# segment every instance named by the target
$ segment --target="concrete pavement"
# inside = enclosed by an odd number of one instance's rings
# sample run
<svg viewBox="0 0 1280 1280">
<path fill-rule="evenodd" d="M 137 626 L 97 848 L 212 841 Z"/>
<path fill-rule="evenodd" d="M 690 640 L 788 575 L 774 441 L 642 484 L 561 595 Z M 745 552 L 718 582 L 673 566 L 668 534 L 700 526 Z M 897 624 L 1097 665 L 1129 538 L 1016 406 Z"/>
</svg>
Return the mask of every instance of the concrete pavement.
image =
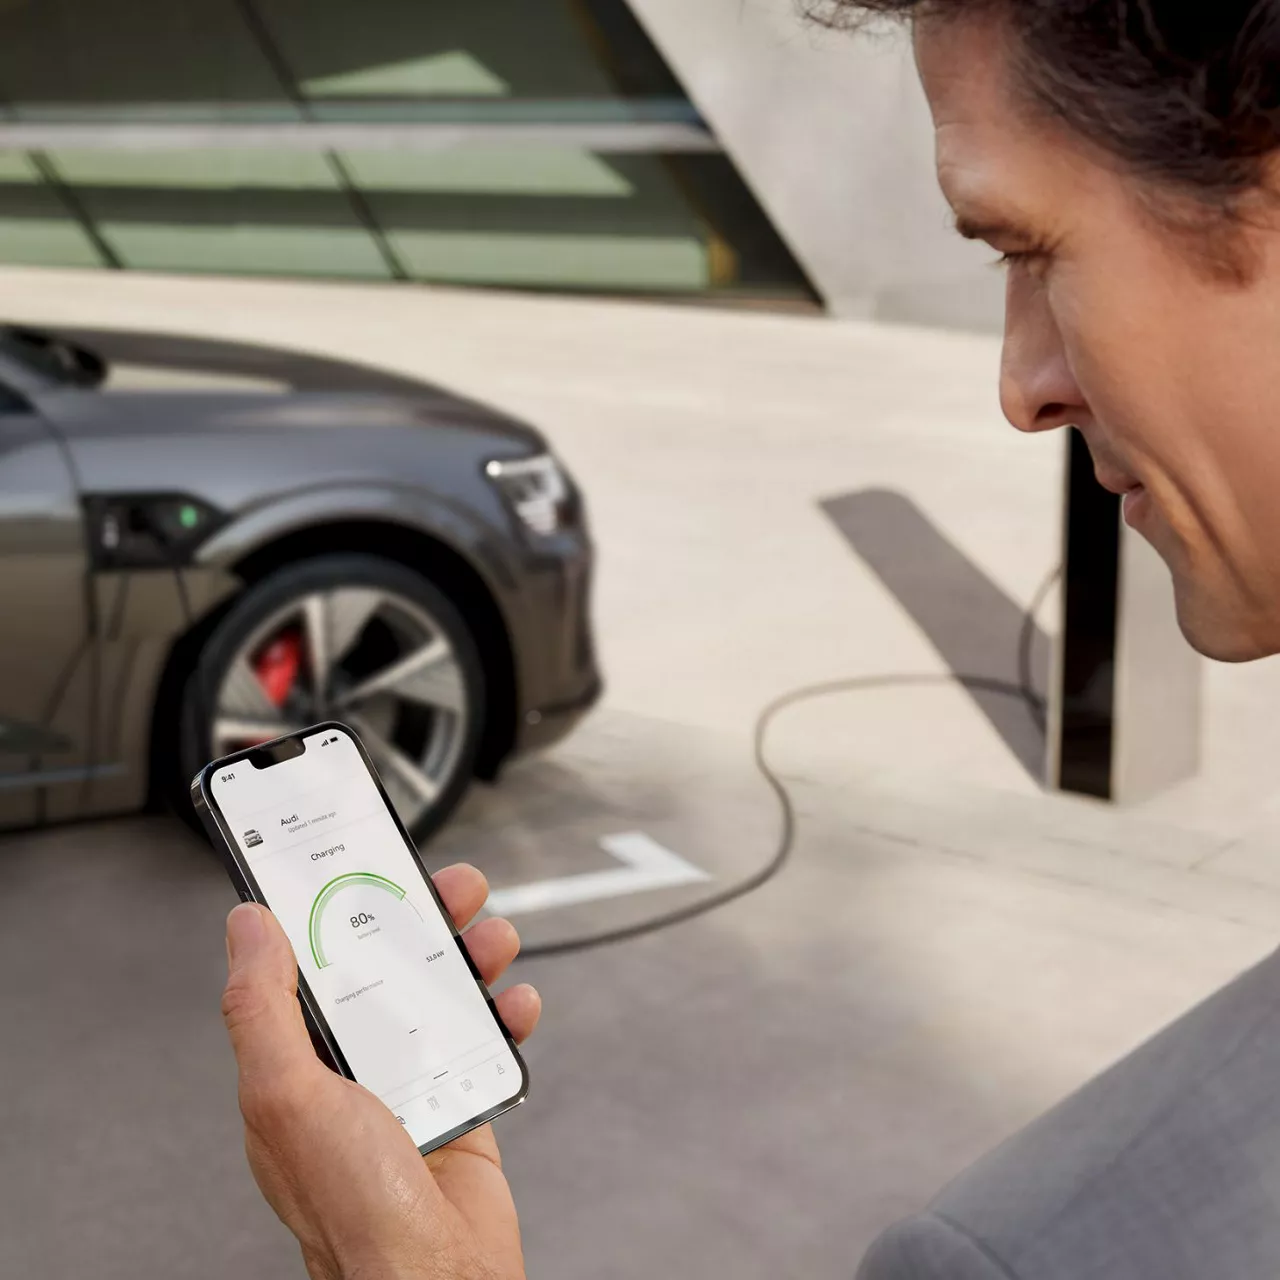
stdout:
<svg viewBox="0 0 1280 1280">
<path fill-rule="evenodd" d="M 1270 854 L 1280 666 L 1208 669 L 1205 771 L 1200 779 L 1130 811 L 1041 795 L 1007 726 L 950 686 L 831 695 L 784 712 L 767 744 L 801 819 L 792 863 L 760 892 L 699 921 L 600 952 L 524 964 L 546 997 L 545 1025 L 530 1049 L 533 1095 L 499 1130 L 525 1227 L 531 1276 L 850 1276 L 868 1239 L 969 1161 L 1274 947 L 1280 924 L 1280 872 Z M 608 866 L 600 836 L 640 828 L 727 884 L 761 866 L 777 845 L 778 810 L 752 764 L 750 735 L 760 708 L 777 693 L 813 682 L 883 672 L 944 673 L 942 659 L 831 518 L 832 502 L 874 490 L 902 495 L 1018 609 L 1056 561 L 1059 445 L 1003 428 L 994 399 L 995 344 L 985 339 L 797 318 L 499 295 L 4 271 L 0 283 L 11 318 L 171 329 L 305 347 L 424 376 L 527 416 L 544 429 L 587 488 L 602 553 L 598 619 L 610 689 L 603 709 L 562 747 L 475 794 L 431 856 L 476 860 L 499 885 Z M 0 840 L 11 914 L 0 939 L 8 1035 L 0 1051 L 6 1141 L 0 1167 L 0 1272 L 49 1276 L 275 1277 L 300 1273 L 291 1245 L 257 1200 L 241 1158 L 228 1059 L 216 1014 L 227 885 L 200 847 L 167 821 L 150 817 Z M 1017 610 L 970 610 L 947 557 L 915 567 L 954 603 L 954 644 L 1013 679 Z M 694 886 L 524 920 L 533 942 L 629 921 L 698 896 Z"/>
</svg>

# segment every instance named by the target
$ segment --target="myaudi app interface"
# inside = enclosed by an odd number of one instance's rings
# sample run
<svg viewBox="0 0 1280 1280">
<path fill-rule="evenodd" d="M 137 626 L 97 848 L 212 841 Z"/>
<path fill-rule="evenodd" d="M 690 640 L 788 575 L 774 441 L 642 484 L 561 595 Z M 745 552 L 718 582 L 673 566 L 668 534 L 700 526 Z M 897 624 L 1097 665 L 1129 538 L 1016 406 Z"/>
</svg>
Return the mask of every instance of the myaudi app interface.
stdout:
<svg viewBox="0 0 1280 1280">
<path fill-rule="evenodd" d="M 301 971 L 356 1079 L 386 1102 L 420 1146 L 513 1098 L 521 1090 L 521 1069 L 349 735 L 332 728 L 305 738 L 305 753 L 260 770 L 246 759 L 215 771 L 211 784 L 212 795 L 263 895 L 292 942 Z"/>
</svg>

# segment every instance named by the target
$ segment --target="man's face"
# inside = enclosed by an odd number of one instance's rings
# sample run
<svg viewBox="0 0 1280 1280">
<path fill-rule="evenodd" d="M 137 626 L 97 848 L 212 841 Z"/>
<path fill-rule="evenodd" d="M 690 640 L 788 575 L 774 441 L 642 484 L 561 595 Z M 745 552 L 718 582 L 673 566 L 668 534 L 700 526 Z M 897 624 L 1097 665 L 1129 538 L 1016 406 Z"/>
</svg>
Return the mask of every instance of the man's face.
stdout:
<svg viewBox="0 0 1280 1280">
<path fill-rule="evenodd" d="M 1177 198 L 1148 188 L 1081 139 L 1039 116 L 1013 88 L 1004 34 L 994 21 L 932 19 L 916 24 L 917 59 L 935 119 L 940 181 L 963 233 L 986 241 L 999 254 L 1009 255 L 1006 330 L 1001 382 L 1002 405 L 1013 426 L 1029 432 L 1075 424 L 1089 444 L 1100 482 L 1125 495 L 1125 519 L 1159 551 L 1173 573 L 1180 624 L 1191 644 L 1209 656 L 1237 662 L 1280 651 L 1280 235 L 1273 224 L 1241 232 L 1254 266 L 1244 282 L 1211 273 L 1186 240 L 1157 225 L 1149 201 Z"/>
</svg>

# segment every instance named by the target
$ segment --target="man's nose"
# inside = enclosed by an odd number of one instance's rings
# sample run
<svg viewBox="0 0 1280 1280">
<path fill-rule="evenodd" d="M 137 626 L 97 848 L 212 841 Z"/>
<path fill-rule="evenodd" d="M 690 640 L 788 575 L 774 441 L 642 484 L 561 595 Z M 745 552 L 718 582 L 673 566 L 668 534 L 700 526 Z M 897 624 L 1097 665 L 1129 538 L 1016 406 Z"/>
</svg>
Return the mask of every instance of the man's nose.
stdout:
<svg viewBox="0 0 1280 1280">
<path fill-rule="evenodd" d="M 1002 409 L 1012 425 L 1022 432 L 1039 432 L 1082 423 L 1089 409 L 1067 359 L 1059 329 L 1038 285 L 1011 276 L 1008 289 L 1000 392 Z"/>
</svg>

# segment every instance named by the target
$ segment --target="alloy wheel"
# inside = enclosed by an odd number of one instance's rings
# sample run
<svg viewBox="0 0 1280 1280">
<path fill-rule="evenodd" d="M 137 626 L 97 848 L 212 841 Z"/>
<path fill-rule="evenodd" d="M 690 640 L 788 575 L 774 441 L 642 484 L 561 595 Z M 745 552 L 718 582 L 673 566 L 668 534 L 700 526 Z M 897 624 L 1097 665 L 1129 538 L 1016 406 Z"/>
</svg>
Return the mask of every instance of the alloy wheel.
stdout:
<svg viewBox="0 0 1280 1280">
<path fill-rule="evenodd" d="M 308 593 L 273 612 L 240 646 L 217 688 L 211 725 L 214 753 L 222 756 L 331 718 L 349 724 L 361 737 L 404 824 L 412 829 L 452 781 L 468 730 L 469 703 L 462 669 L 445 629 L 421 605 L 385 588 L 350 586 Z"/>
</svg>

